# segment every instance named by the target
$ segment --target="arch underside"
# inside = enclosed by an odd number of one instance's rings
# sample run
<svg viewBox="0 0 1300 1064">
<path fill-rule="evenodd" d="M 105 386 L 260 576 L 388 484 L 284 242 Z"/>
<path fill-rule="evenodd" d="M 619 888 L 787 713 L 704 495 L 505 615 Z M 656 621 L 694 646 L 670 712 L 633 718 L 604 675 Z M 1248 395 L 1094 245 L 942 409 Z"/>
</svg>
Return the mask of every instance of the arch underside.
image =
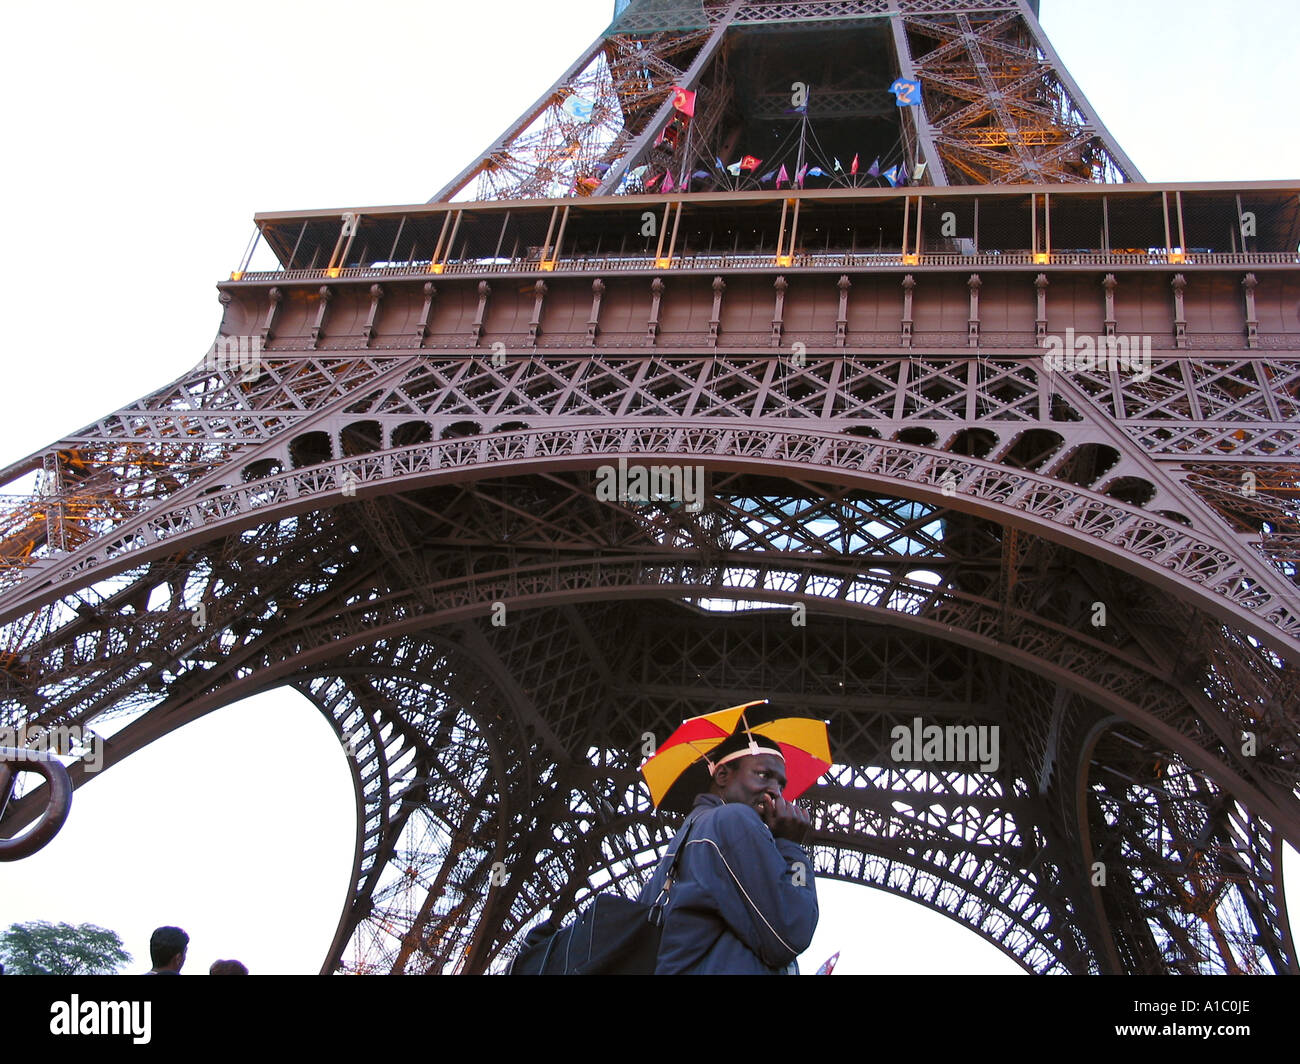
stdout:
<svg viewBox="0 0 1300 1064">
<path fill-rule="evenodd" d="M 107 747 L 114 760 L 184 722 L 256 691 L 290 682 L 319 705 L 352 749 L 360 828 L 352 888 L 324 969 L 351 971 L 497 971 L 521 932 L 548 909 L 570 910 L 593 888 L 633 891 L 674 824 L 651 813 L 635 777 L 647 731 L 661 741 L 683 717 L 761 695 L 831 720 L 836 769 L 808 796 L 815 812 L 818 872 L 907 895 L 967 925 L 1034 972 L 1296 970 L 1281 890 L 1280 837 L 1297 838 L 1293 673 L 1273 652 L 1172 593 L 1053 540 L 933 501 L 883 495 L 829 478 L 805 480 L 774 464 L 771 473 L 711 471 L 702 513 L 673 502 L 600 501 L 589 470 L 526 471 L 350 498 L 226 535 L 120 573 L 70 617 L 63 599 L 30 615 L 28 676 L 59 674 L 59 683 L 8 691 L 31 717 L 39 694 L 48 720 L 119 720 Z M 914 721 L 1000 729 L 999 766 L 985 773 L 963 762 L 900 763 L 890 733 Z M 1238 736 L 1255 732 L 1259 754 L 1242 756 Z M 1093 626 L 1097 601 L 1108 605 L 1105 627 Z M 1095 885 L 1095 861 L 1105 864 L 1108 886 Z"/>
</svg>

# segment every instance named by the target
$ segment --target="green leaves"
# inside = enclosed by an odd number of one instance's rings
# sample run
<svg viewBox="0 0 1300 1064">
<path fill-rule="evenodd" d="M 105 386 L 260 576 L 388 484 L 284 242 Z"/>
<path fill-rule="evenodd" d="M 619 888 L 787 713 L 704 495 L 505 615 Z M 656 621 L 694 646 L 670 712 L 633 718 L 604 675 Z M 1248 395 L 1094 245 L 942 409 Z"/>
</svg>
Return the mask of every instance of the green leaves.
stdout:
<svg viewBox="0 0 1300 1064">
<path fill-rule="evenodd" d="M 0 935 L 0 960 L 5 966 L 6 975 L 76 975 L 115 974 L 133 958 L 124 950 L 122 941 L 115 932 L 89 923 L 74 926 L 67 923 L 54 924 L 44 921 L 13 924 Z"/>
</svg>

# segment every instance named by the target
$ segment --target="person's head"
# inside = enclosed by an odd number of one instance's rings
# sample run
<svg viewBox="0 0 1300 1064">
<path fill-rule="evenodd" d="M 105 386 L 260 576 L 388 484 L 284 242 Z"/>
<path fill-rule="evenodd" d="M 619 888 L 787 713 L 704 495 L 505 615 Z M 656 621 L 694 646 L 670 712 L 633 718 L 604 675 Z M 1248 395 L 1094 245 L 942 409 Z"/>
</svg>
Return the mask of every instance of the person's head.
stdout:
<svg viewBox="0 0 1300 1064">
<path fill-rule="evenodd" d="M 163 926 L 155 930 L 150 941 L 150 953 L 154 970 L 165 970 L 179 972 L 185 960 L 189 937 L 182 929 L 172 926 Z"/>
<path fill-rule="evenodd" d="M 218 960 L 213 962 L 209 970 L 210 975 L 249 975 L 247 967 L 237 960 L 230 959 L 228 960 Z"/>
<path fill-rule="evenodd" d="M 787 783 L 785 763 L 780 754 L 761 753 L 743 755 L 722 761 L 714 771 L 711 792 L 727 803 L 738 802 L 751 805 L 762 814 L 764 807 L 764 796 L 780 797 Z"/>
</svg>

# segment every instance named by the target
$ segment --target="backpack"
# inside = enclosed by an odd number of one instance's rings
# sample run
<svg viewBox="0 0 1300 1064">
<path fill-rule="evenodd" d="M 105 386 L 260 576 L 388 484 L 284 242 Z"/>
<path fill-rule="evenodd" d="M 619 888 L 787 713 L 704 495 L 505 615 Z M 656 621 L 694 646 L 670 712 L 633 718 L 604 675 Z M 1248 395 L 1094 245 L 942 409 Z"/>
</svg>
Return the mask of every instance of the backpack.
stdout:
<svg viewBox="0 0 1300 1064">
<path fill-rule="evenodd" d="M 597 894 L 575 920 L 557 928 L 548 921 L 529 931 L 507 971 L 514 975 L 563 974 L 586 975 L 654 975 L 662 935 L 664 911 L 679 862 L 679 855 L 697 817 L 694 813 L 683 828 L 661 891 L 653 903 L 648 904 L 611 892 Z"/>
</svg>

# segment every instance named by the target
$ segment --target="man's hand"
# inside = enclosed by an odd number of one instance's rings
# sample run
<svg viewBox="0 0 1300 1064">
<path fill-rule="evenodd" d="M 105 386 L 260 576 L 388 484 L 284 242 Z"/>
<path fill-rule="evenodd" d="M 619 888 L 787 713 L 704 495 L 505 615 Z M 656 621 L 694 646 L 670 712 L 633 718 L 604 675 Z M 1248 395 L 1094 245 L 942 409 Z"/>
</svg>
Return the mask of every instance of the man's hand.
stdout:
<svg viewBox="0 0 1300 1064">
<path fill-rule="evenodd" d="M 779 796 L 764 795 L 762 816 L 774 837 L 787 839 L 803 846 L 812 831 L 810 815 L 796 804 L 789 802 Z"/>
</svg>

